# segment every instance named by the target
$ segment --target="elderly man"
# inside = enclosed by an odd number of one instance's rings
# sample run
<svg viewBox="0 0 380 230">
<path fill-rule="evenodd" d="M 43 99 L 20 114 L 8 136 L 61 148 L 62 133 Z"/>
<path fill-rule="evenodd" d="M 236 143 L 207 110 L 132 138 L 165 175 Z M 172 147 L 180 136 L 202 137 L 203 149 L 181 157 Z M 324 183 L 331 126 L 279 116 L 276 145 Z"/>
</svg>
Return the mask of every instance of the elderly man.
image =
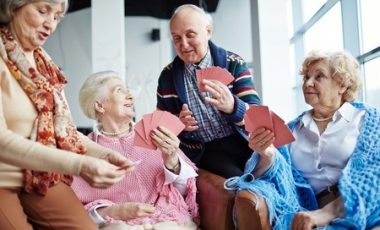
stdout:
<svg viewBox="0 0 380 230">
<path fill-rule="evenodd" d="M 255 89 L 252 76 L 243 59 L 238 55 L 218 47 L 210 41 L 212 33 L 211 17 L 195 5 L 181 5 L 174 13 L 170 21 L 170 29 L 177 56 L 162 72 L 159 79 L 157 91 L 157 109 L 165 110 L 177 115 L 186 126 L 185 131 L 180 134 L 181 148 L 192 161 L 202 168 L 208 170 L 224 177 L 230 177 L 242 174 L 246 161 L 252 155 L 246 139 L 246 135 L 242 128 L 244 124 L 243 116 L 250 104 L 259 104 L 260 100 Z M 195 70 L 209 67 L 216 66 L 227 69 L 235 79 L 228 87 L 215 80 L 204 80 L 200 83 L 205 85 L 206 92 L 200 92 Z"/>
</svg>

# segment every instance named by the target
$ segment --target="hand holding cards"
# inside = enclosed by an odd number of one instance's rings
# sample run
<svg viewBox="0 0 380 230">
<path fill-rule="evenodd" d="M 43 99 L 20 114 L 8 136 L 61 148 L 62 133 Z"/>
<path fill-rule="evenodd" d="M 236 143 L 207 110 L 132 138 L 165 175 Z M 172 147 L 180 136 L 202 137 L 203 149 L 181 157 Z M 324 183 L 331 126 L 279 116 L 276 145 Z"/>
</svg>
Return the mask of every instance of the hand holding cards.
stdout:
<svg viewBox="0 0 380 230">
<path fill-rule="evenodd" d="M 134 145 L 141 147 L 146 148 L 153 150 L 156 150 L 157 148 L 152 142 L 150 135 L 151 131 L 159 126 L 163 126 L 171 131 L 177 136 L 186 126 L 180 121 L 178 117 L 168 112 L 164 111 L 157 110 L 152 113 L 144 115 L 140 121 L 136 123 L 135 128 L 135 132 Z"/>
<path fill-rule="evenodd" d="M 275 137 L 274 146 L 277 147 L 287 144 L 295 140 L 293 135 L 283 120 L 266 106 L 262 106 L 254 105 L 249 108 L 246 112 L 244 116 L 245 124 L 245 130 L 248 132 L 252 132 L 259 128 L 266 128 L 274 132 Z"/>
<path fill-rule="evenodd" d="M 198 86 L 200 92 L 206 92 L 204 84 L 202 82 L 204 79 L 209 80 L 217 80 L 226 85 L 230 84 L 234 79 L 230 72 L 229 73 L 226 69 L 216 66 L 212 66 L 214 67 L 210 67 L 197 70 L 196 71 Z"/>
</svg>

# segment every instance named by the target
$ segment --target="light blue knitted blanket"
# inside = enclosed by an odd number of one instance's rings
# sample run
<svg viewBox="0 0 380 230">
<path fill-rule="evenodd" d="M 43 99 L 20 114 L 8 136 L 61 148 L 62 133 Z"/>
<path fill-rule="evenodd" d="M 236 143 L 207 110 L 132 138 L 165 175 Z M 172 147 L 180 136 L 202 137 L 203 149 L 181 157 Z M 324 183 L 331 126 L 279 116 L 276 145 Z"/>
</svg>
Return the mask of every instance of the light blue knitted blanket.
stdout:
<svg viewBox="0 0 380 230">
<path fill-rule="evenodd" d="M 344 217 L 335 219 L 330 225 L 320 229 L 370 229 L 376 226 L 380 226 L 380 113 L 378 109 L 372 108 L 357 102 L 353 102 L 352 105 L 357 108 L 366 110 L 360 134 L 355 148 L 350 159 L 347 164 L 339 181 L 338 185 L 343 201 L 345 213 Z M 289 229 L 295 213 L 304 210 L 314 210 L 318 208 L 317 202 L 312 188 L 294 167 L 291 163 L 289 144 L 278 149 L 281 154 L 277 154 L 273 164 L 263 176 L 252 179 L 251 173 L 256 166 L 258 159 L 258 153 L 253 153 L 251 158 L 247 162 L 244 176 L 229 178 L 225 183 L 226 189 L 237 191 L 246 190 L 264 197 L 268 207 L 270 221 L 274 229 Z M 302 114 L 288 124 L 290 129 L 294 130 L 300 122 L 301 117 L 305 114 Z"/>
</svg>

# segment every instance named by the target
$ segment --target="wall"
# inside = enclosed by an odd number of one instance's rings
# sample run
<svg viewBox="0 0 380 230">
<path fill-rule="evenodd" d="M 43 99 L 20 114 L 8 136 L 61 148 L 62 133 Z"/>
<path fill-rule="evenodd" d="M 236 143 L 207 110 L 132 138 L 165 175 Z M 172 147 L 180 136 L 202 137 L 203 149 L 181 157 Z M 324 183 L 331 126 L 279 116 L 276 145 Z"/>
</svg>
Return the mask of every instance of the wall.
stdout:
<svg viewBox="0 0 380 230">
<path fill-rule="evenodd" d="M 92 66 L 91 59 L 92 55 L 91 48 L 91 13 L 90 9 L 86 9 L 66 15 L 58 26 L 56 31 L 47 41 L 44 46 L 46 50 L 55 62 L 57 64 L 61 67 L 65 74 L 68 81 L 68 84 L 65 89 L 66 97 L 72 111 L 74 119 L 78 126 L 91 126 L 91 122 L 82 115 L 78 101 L 78 92 L 84 80 L 91 72 Z"/>
<path fill-rule="evenodd" d="M 162 20 L 149 17 L 126 17 L 125 21 L 126 45 L 125 43 L 126 61 L 126 82 L 135 96 L 137 119 L 140 119 L 143 114 L 154 110 L 156 102 L 156 90 L 157 80 L 162 68 L 168 64 L 173 58 L 173 49 L 171 45 L 171 41 L 170 34 L 168 30 L 168 20 Z M 91 126 L 92 122 L 84 117 L 80 109 L 78 102 L 78 94 L 80 87 L 87 76 L 92 73 L 91 58 L 91 9 L 85 9 L 83 10 L 66 15 L 58 27 L 56 33 L 51 36 L 44 47 L 56 63 L 61 66 L 66 75 L 69 82 L 66 88 L 66 96 L 71 108 L 75 121 L 79 127 Z M 219 45 L 242 56 L 248 62 L 252 62 L 251 47 L 250 0 L 237 0 L 233 1 L 225 0 L 220 0 L 216 12 L 212 14 L 214 21 L 214 30 L 213 41 Z M 153 28 L 159 28 L 161 37 L 160 41 L 152 41 L 150 38 L 150 33 Z"/>
<path fill-rule="evenodd" d="M 215 23 L 213 23 L 214 27 L 213 36 L 212 40 L 217 44 L 224 48 L 240 55 L 248 64 L 252 63 L 252 38 L 251 25 L 250 4 L 250 0 L 220 0 L 216 12 L 211 14 Z"/>
<path fill-rule="evenodd" d="M 295 117 L 295 95 L 292 89 L 295 83 L 293 82 L 294 78 L 290 74 L 289 42 L 287 26 L 287 2 L 283 0 L 251 0 L 252 18 L 252 30 L 254 33 L 252 37 L 253 51 L 252 51 L 254 60 L 253 65 L 255 72 L 255 76 L 258 82 L 260 92 L 264 104 L 269 106 L 270 109 L 282 117 L 286 122 Z"/>
</svg>

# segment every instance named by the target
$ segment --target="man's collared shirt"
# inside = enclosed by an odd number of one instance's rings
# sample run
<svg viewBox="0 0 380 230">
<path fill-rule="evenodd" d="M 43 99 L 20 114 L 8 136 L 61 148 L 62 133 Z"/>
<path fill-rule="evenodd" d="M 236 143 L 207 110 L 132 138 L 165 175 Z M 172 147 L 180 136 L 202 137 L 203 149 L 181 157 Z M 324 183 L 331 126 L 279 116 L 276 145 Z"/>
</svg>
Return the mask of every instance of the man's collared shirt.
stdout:
<svg viewBox="0 0 380 230">
<path fill-rule="evenodd" d="M 219 111 L 213 106 L 205 101 L 205 97 L 211 95 L 207 92 L 201 93 L 198 88 L 198 84 L 196 76 L 196 69 L 199 69 L 213 66 L 213 62 L 209 49 L 207 53 L 203 59 L 198 65 L 192 64 L 185 64 L 184 79 L 186 94 L 188 99 L 188 103 L 189 108 L 197 122 L 199 129 L 193 132 L 199 137 L 206 142 L 225 137 L 234 133 L 233 129 L 231 126 Z"/>
</svg>

